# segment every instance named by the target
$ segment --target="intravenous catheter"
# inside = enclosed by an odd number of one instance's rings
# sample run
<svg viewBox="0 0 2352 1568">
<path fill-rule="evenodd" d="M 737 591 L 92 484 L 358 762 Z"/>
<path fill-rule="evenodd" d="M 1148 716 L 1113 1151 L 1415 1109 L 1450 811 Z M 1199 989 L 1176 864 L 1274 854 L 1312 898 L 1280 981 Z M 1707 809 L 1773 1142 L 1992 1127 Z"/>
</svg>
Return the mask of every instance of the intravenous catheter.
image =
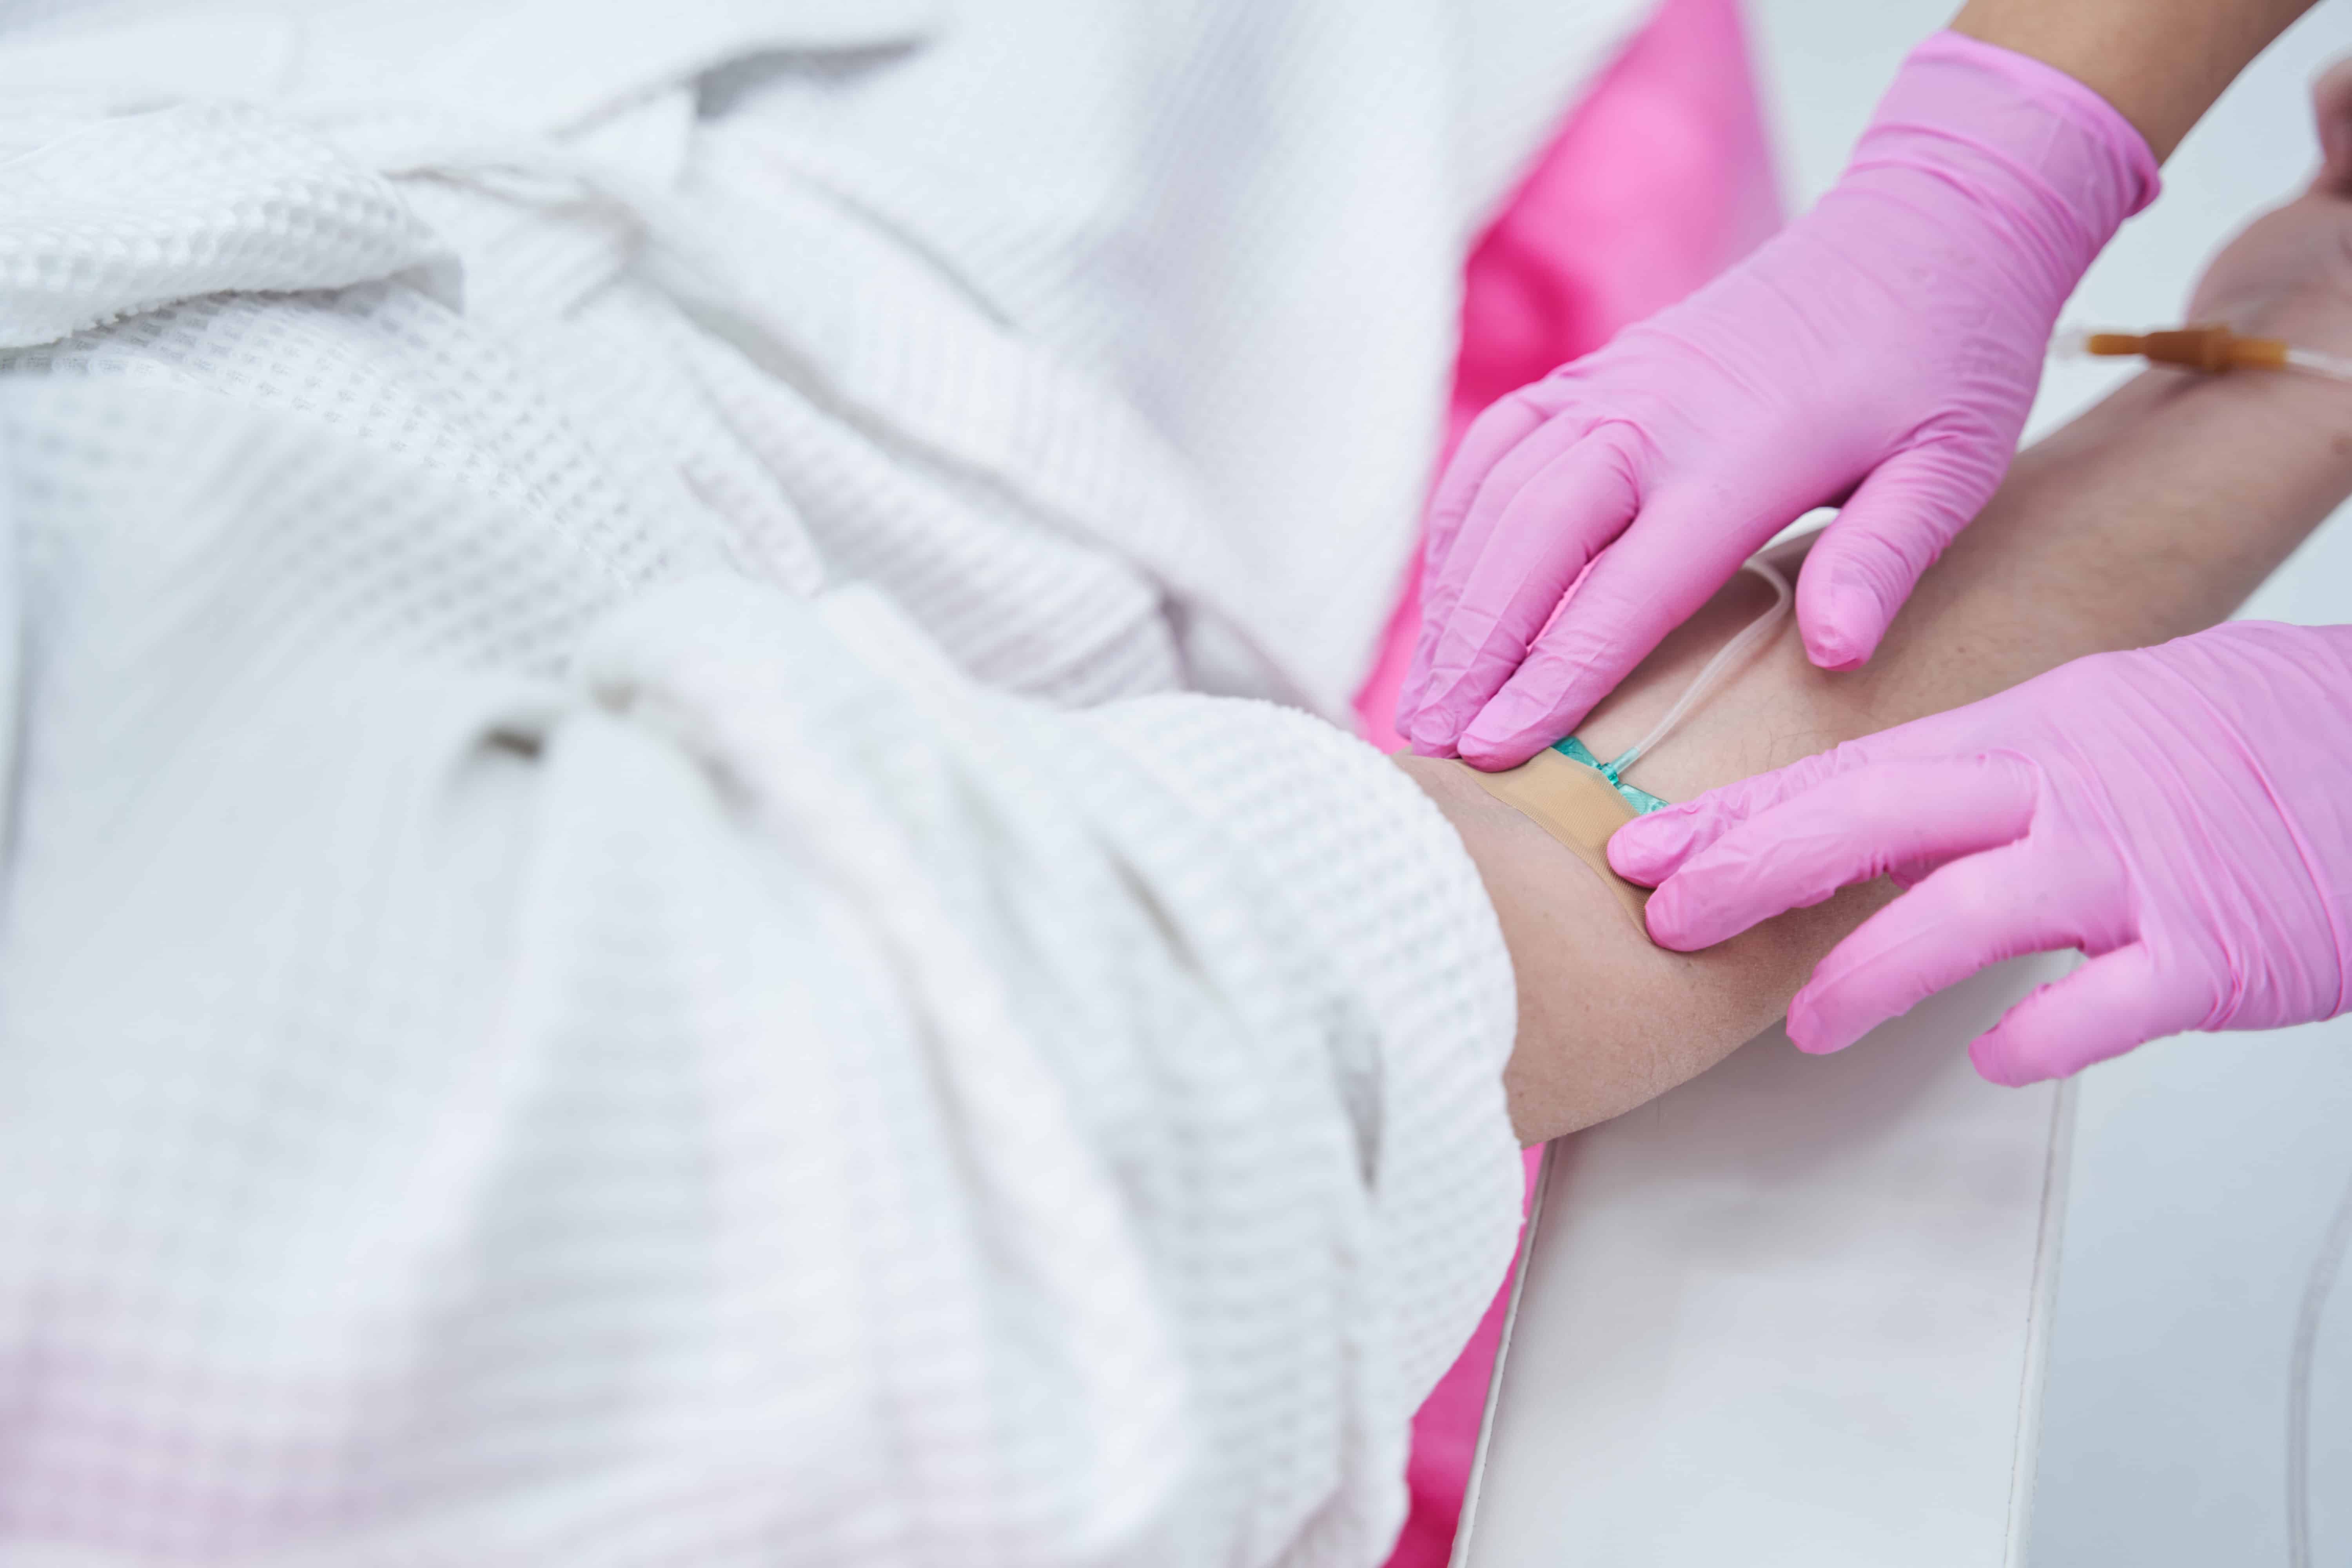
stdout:
<svg viewBox="0 0 2352 1568">
<path fill-rule="evenodd" d="M 1764 580 L 1773 589 L 1774 603 L 1717 652 L 1664 715 L 1637 742 L 1604 763 L 1571 734 L 1517 767 L 1493 773 L 1473 769 L 1470 775 L 1481 788 L 1518 810 L 1594 869 L 1640 925 L 1649 890 L 1622 880 L 1605 858 L 1607 839 L 1626 822 L 1669 804 L 1623 781 L 1622 773 L 1664 740 L 1725 679 L 1759 651 L 1787 617 L 1792 596 L 1787 578 L 1759 556 L 1744 563 L 1745 569 Z"/>
<path fill-rule="evenodd" d="M 2053 353 L 2059 357 L 2139 358 L 2150 362 L 2217 374 L 2238 370 L 2296 370 L 2352 383 L 2352 358 L 2296 347 L 2281 339 L 2241 336 L 2224 324 L 2200 324 L 2137 334 L 2078 329 L 2063 330 L 2053 342 Z"/>
<path fill-rule="evenodd" d="M 1763 640 L 1774 633 L 1791 604 L 1791 588 L 1782 574 L 1759 555 L 1743 563 L 1743 569 L 1763 579 L 1773 589 L 1776 602 L 1726 644 L 1700 671 L 1674 705 L 1641 739 L 1607 763 L 1591 763 L 1622 793 L 1622 774 L 1643 755 L 1665 739 L 1727 675 L 1737 670 Z M 1657 805 L 1634 802 L 1644 811 L 1657 809 Z"/>
</svg>

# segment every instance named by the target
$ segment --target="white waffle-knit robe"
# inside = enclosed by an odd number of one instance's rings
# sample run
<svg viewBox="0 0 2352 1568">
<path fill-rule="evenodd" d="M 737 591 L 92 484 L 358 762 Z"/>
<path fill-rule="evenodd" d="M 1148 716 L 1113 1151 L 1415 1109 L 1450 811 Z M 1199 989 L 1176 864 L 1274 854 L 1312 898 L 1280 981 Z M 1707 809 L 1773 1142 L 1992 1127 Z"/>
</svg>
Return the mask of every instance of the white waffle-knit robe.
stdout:
<svg viewBox="0 0 2352 1568">
<path fill-rule="evenodd" d="M 0 683 L 7 832 L 0 950 L 0 1564 L 1369 1563 L 1396 1530 L 1408 1415 L 1473 1323 L 1511 1246 L 1518 1176 L 1496 1078 L 1514 1027 L 1508 963 L 1474 870 L 1444 820 L 1388 763 L 1304 711 L 1187 686 L 1337 709 L 1387 609 L 1435 428 L 1462 237 L 1629 8 L 1549 0 L 1462 16 L 1448 0 L 1139 0 L 1127 6 L 434 4 L 68 16 L 0 41 Z"/>
</svg>

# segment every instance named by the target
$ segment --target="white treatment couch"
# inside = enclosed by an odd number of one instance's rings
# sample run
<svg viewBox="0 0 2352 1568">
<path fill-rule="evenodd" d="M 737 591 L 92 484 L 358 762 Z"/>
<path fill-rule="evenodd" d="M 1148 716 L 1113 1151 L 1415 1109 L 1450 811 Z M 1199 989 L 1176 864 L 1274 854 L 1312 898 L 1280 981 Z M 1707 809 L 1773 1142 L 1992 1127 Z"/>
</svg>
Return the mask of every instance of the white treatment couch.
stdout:
<svg viewBox="0 0 2352 1568">
<path fill-rule="evenodd" d="M 2014 999 L 2074 960 L 2021 960 L 1932 999 L 1837 1057 L 1804 1057 L 1776 1026 L 1712 1071 L 1627 1116 L 1560 1141 L 1548 1150 L 1453 1568 L 2014 1568 L 2023 1558 L 2074 1105 L 2067 1087 L 1999 1089 L 1974 1076 L 1964 1045 Z"/>
</svg>

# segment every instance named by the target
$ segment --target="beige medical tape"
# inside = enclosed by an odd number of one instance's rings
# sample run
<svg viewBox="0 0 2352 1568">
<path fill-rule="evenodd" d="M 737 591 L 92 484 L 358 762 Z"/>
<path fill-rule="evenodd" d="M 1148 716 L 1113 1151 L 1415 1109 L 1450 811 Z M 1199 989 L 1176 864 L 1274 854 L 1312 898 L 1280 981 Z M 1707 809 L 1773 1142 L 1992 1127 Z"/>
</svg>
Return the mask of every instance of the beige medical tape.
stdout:
<svg viewBox="0 0 2352 1568">
<path fill-rule="evenodd" d="M 1519 767 L 1493 773 L 1469 768 L 1470 775 L 1491 795 L 1517 809 L 1596 870 L 1640 924 L 1643 919 L 1648 891 L 1620 878 L 1608 862 L 1604 847 L 1616 829 L 1635 817 L 1636 811 L 1599 772 L 1547 749 Z"/>
</svg>

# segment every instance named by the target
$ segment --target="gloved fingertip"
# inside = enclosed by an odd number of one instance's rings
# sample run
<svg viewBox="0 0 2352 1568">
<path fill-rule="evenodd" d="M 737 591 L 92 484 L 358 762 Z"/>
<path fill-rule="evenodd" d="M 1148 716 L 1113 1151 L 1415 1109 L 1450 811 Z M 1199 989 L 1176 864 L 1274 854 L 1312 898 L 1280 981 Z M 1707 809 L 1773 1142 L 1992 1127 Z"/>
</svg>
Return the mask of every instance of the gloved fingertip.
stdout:
<svg viewBox="0 0 2352 1568">
<path fill-rule="evenodd" d="M 1624 843 L 1622 828 L 1604 847 L 1604 853 L 1612 868 L 1621 879 L 1643 887 L 1654 889 L 1665 878 L 1655 867 L 1655 858 Z"/>
<path fill-rule="evenodd" d="M 1799 615 L 1801 636 L 1809 660 L 1818 668 L 1837 672 L 1856 668 L 1867 662 L 1883 638 L 1889 616 L 1874 592 L 1860 583 L 1842 579 L 1805 595 Z"/>
<path fill-rule="evenodd" d="M 1612 866 L 1621 877 L 1643 886 L 1656 888 L 1687 853 L 1692 831 L 1687 820 L 1662 819 L 1660 815 L 1636 818 L 1620 828 L 1609 838 L 1605 851 Z"/>
<path fill-rule="evenodd" d="M 1457 740 L 1455 728 L 1445 721 L 1443 715 L 1424 710 L 1413 715 L 1410 721 L 1400 724 L 1400 731 L 1409 746 L 1416 754 L 1439 757 L 1454 755 Z"/>
<path fill-rule="evenodd" d="M 1461 738 L 1458 748 L 1461 759 L 1486 772 L 1500 772 L 1519 766 L 1545 747 L 1540 739 L 1527 735 L 1481 736 L 1475 728 Z"/>
<path fill-rule="evenodd" d="M 2000 1087 L 2021 1088 L 2046 1080 L 2053 1075 L 2020 1059 L 2017 1054 L 1995 1030 L 1979 1037 L 1969 1047 L 1970 1061 L 1980 1077 L 1989 1082 Z"/>
<path fill-rule="evenodd" d="M 1643 923 L 1647 934 L 1654 944 L 1673 951 L 1681 951 L 1674 946 L 1676 931 L 1671 900 L 1654 894 L 1647 901 L 1643 910 Z"/>
<path fill-rule="evenodd" d="M 1818 668 L 1832 671 L 1846 671 L 1863 667 L 1875 650 L 1879 637 L 1875 630 L 1866 633 L 1859 630 L 1855 620 L 1842 614 L 1838 619 L 1828 624 L 1804 624 L 1800 630 L 1809 661 Z"/>
<path fill-rule="evenodd" d="M 1811 1055 L 1836 1054 L 1854 1043 L 1861 1035 L 1841 1027 L 1833 1027 L 1822 1016 L 1808 990 L 1801 990 L 1791 1001 L 1785 1022 L 1785 1032 L 1800 1051 Z"/>
<path fill-rule="evenodd" d="M 1463 731 L 1457 743 L 1464 759 L 1489 771 L 1518 766 L 1549 743 L 1523 702 L 1507 694 L 1490 704 Z"/>
<path fill-rule="evenodd" d="M 1487 766 L 1516 766 L 1553 742 L 1560 731 L 1558 720 L 1549 708 L 1515 685 L 1496 695 L 1464 728 L 1459 742 L 1464 756 Z"/>
<path fill-rule="evenodd" d="M 1681 886 L 1669 881 L 1648 900 L 1645 910 L 1645 926 L 1654 943 L 1671 952 L 1688 952 L 1702 950 L 1719 939 L 1715 932 L 1701 928 L 1703 910 L 1693 906 Z"/>
</svg>

